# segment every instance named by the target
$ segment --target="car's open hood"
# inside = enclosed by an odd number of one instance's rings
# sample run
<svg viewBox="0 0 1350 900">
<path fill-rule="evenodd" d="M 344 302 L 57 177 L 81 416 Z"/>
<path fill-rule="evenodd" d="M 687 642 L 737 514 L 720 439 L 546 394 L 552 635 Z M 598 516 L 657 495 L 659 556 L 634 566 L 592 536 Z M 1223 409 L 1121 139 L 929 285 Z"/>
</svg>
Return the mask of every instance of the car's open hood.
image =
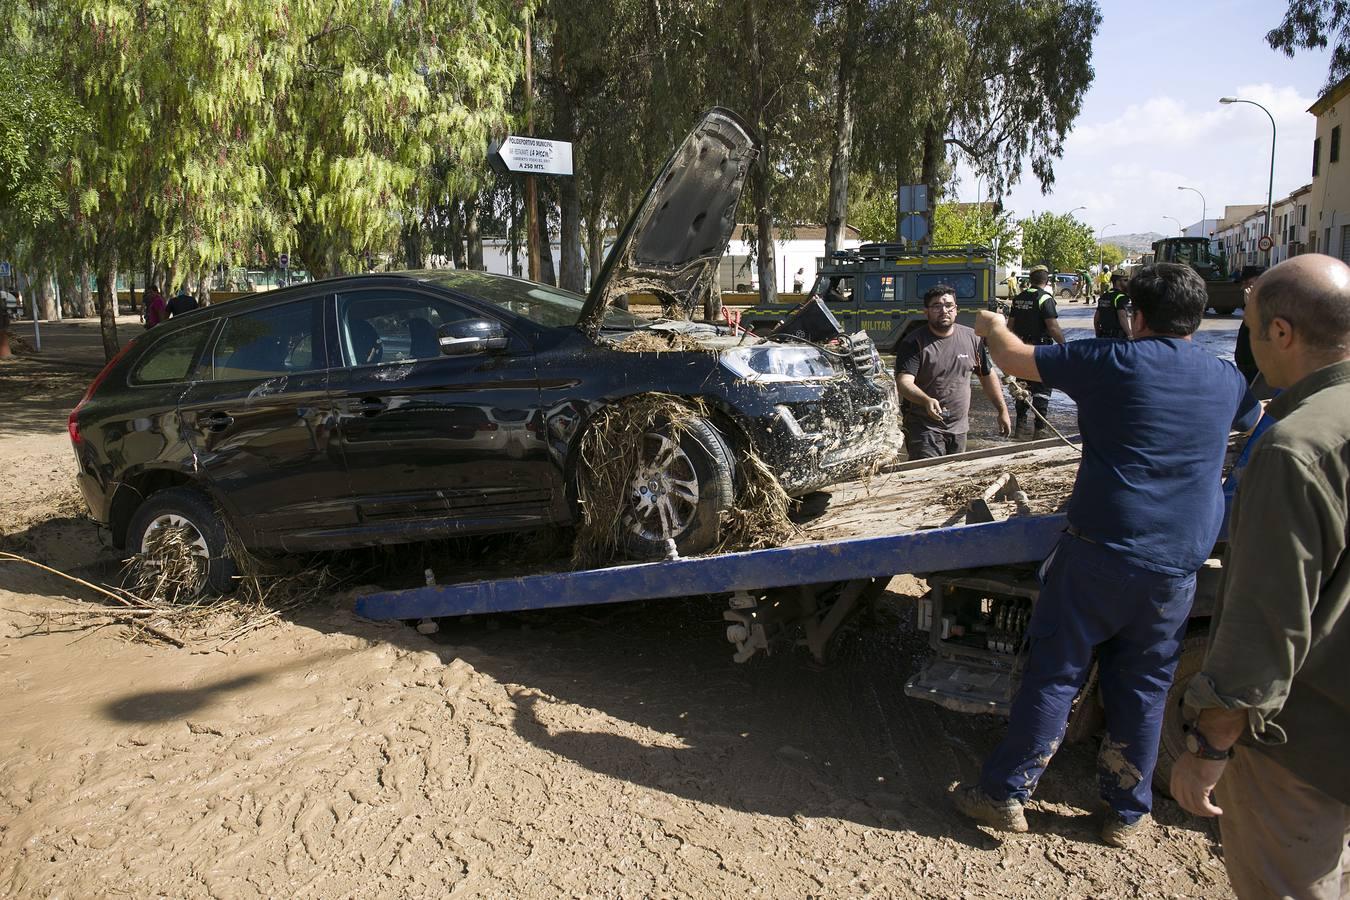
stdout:
<svg viewBox="0 0 1350 900">
<path fill-rule="evenodd" d="M 736 226 L 735 212 L 750 165 L 758 151 L 758 142 L 748 126 L 732 111 L 717 106 L 706 113 L 667 161 L 613 247 L 590 291 L 579 325 L 590 334 L 598 332 L 605 309 L 614 298 L 630 293 L 648 291 L 673 300 L 690 313 L 708 287 Z"/>
</svg>

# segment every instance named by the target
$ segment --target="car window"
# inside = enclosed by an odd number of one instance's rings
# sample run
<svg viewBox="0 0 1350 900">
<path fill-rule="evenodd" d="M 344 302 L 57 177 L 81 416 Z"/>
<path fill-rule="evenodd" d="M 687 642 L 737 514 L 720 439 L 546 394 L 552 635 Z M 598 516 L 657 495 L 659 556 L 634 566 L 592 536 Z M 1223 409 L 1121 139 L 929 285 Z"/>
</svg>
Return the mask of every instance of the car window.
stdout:
<svg viewBox="0 0 1350 900">
<path fill-rule="evenodd" d="M 339 332 L 346 364 L 354 366 L 436 358 L 441 356 L 438 334 L 439 328 L 449 322 L 483 317 L 478 313 L 445 299 L 419 293 L 396 290 L 375 290 L 343 295 L 339 304 Z"/>
<path fill-rule="evenodd" d="M 129 380 L 132 385 L 152 385 L 187 381 L 215 324 L 214 322 L 205 322 L 178 332 L 154 344 L 142 357 L 132 371 Z"/>
<path fill-rule="evenodd" d="M 214 379 L 218 381 L 252 378 L 266 378 L 325 367 L 322 346 L 322 304 L 318 297 L 276 306 L 227 318 L 212 355 Z"/>
<path fill-rule="evenodd" d="M 823 275 L 818 277 L 812 291 L 813 295 L 819 296 L 829 302 L 847 302 L 853 300 L 854 282 L 854 276 Z"/>
<path fill-rule="evenodd" d="M 944 274 L 919 274 L 916 279 L 916 296 L 923 296 L 929 288 L 941 284 L 947 284 L 955 289 L 957 301 L 974 299 L 978 296 L 976 275 L 972 273 L 946 273 Z"/>
</svg>

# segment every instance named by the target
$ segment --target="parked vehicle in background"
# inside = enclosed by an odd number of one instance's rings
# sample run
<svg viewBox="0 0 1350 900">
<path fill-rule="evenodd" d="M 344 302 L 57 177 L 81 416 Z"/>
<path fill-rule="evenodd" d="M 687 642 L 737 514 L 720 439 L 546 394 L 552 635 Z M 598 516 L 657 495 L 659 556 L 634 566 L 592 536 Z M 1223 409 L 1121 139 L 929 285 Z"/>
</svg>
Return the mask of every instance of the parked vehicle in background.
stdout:
<svg viewBox="0 0 1350 900">
<path fill-rule="evenodd" d="M 1074 273 L 1055 273 L 1053 288 L 1056 298 L 1079 298 L 1083 293 L 1084 285 L 1080 276 Z"/>
<path fill-rule="evenodd" d="M 1220 315 L 1228 315 L 1244 306 L 1245 300 L 1240 281 L 1233 281 L 1225 261 L 1212 253 L 1210 239 L 1202 237 L 1171 237 L 1153 243 L 1153 255 L 1155 262 L 1169 262 L 1189 265 L 1205 280 L 1208 297 L 1208 307 Z"/>
<path fill-rule="evenodd" d="M 711 110 L 667 162 L 585 297 L 526 280 L 459 270 L 352 276 L 279 289 L 175 318 L 134 340 L 100 373 L 68 420 L 81 489 L 95 519 L 109 527 L 114 545 L 140 552 L 160 528 L 183 526 L 207 565 L 206 581 L 217 590 L 228 587 L 232 569 L 224 539 L 228 524 L 248 548 L 290 551 L 318 550 L 517 530 L 577 521 L 578 444 L 601 410 L 656 391 L 693 400 L 707 413 L 639 435 L 642 461 L 621 508 L 600 512 L 624 523 L 627 552 L 637 558 L 705 550 L 717 541 L 720 516 L 735 504 L 743 451 L 754 449 L 790 494 L 803 494 L 870 469 L 892 446 L 877 437 L 898 434 L 895 384 L 866 334 L 847 335 L 825 316 L 799 316 L 784 333 L 754 340 L 713 324 L 640 319 L 612 306 L 625 293 L 650 290 L 687 311 L 701 303 L 727 244 L 744 179 L 758 148 L 747 125 L 727 110 Z M 644 353 L 623 348 L 634 337 L 662 346 L 675 332 L 700 349 Z"/>
<path fill-rule="evenodd" d="M 898 244 L 872 243 L 853 250 L 836 251 L 832 257 L 817 259 L 817 276 L 809 296 L 822 299 L 832 315 L 848 328 L 864 330 L 876 345 L 885 351 L 892 351 L 910 330 L 926 322 L 922 301 L 924 292 L 936 284 L 950 284 L 955 290 L 958 307 L 958 322 L 971 325 L 978 310 L 996 309 L 995 258 L 988 248 L 966 245 L 909 250 Z M 743 311 L 743 322 L 758 333 L 767 333 L 796 308 L 797 304 L 758 304 Z"/>
<path fill-rule="evenodd" d="M 9 291 L 4 290 L 0 290 L 0 297 L 11 321 L 20 318 L 23 312 L 22 306 L 17 297 Z"/>
</svg>

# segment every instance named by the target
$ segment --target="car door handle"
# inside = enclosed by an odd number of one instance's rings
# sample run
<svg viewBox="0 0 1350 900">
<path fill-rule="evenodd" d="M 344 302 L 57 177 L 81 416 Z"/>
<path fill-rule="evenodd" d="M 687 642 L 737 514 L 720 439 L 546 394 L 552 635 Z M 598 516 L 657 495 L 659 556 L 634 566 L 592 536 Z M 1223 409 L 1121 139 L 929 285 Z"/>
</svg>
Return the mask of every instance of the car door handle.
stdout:
<svg viewBox="0 0 1350 900">
<path fill-rule="evenodd" d="M 213 411 L 199 415 L 197 420 L 198 425 L 213 431 L 221 431 L 228 427 L 234 421 L 232 416 L 222 412 Z"/>
<path fill-rule="evenodd" d="M 373 416 L 378 414 L 387 408 L 387 404 L 383 399 L 376 397 L 364 397 L 359 401 L 358 405 L 363 415 L 368 416 Z"/>
</svg>

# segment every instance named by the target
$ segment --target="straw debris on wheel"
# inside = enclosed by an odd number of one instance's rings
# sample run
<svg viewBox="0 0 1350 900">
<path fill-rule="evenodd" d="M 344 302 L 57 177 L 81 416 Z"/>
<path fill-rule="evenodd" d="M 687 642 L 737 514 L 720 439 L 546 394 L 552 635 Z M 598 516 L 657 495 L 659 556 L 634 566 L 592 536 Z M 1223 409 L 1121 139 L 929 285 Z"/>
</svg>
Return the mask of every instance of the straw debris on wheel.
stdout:
<svg viewBox="0 0 1350 900">
<path fill-rule="evenodd" d="M 709 410 L 701 400 L 656 393 L 627 399 L 600 410 L 587 429 L 578 448 L 577 489 L 580 517 L 573 548 L 572 563 L 579 568 L 618 561 L 623 555 L 626 529 L 630 527 L 631 488 L 642 461 L 641 456 L 644 434 L 661 431 L 676 441 L 694 418 L 710 419 Z M 736 500 L 731 509 L 721 514 L 715 551 L 757 548 L 778 543 L 795 531 L 787 516 L 788 498 L 776 478 L 750 446 L 740 446 L 734 455 Z"/>
</svg>

